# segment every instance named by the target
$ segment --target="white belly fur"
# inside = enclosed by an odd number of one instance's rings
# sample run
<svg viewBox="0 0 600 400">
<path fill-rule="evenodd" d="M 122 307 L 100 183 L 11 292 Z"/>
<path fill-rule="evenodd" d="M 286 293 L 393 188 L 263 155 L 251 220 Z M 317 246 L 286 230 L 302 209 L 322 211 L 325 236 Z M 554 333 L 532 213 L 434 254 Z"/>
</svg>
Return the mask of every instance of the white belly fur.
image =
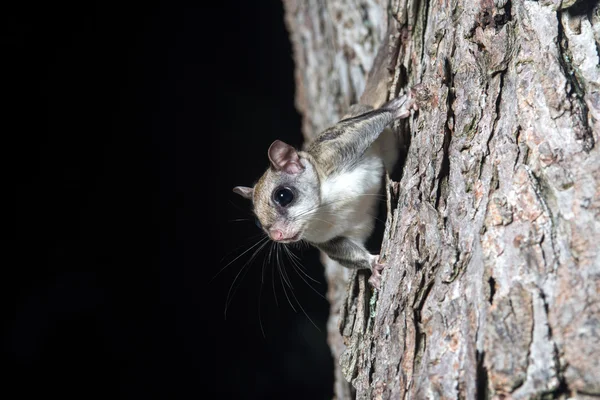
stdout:
<svg viewBox="0 0 600 400">
<path fill-rule="evenodd" d="M 377 202 L 383 200 L 380 196 L 381 181 L 384 169 L 381 154 L 380 144 L 376 142 L 367 152 L 359 164 L 352 171 L 331 177 L 322 184 L 321 191 L 322 197 L 321 206 L 313 215 L 311 221 L 303 236 L 308 240 L 315 243 L 322 243 L 339 236 L 347 237 L 355 240 L 360 243 L 364 243 L 372 231 L 377 213 Z"/>
</svg>

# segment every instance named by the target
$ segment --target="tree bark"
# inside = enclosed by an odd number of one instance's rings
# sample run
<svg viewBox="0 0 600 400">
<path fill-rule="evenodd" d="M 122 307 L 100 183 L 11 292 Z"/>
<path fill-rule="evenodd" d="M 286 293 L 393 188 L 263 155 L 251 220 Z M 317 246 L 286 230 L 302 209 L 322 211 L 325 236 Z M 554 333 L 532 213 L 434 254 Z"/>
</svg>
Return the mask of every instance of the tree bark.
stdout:
<svg viewBox="0 0 600 400">
<path fill-rule="evenodd" d="M 386 263 L 380 293 L 371 293 L 366 282 L 368 273 L 351 274 L 347 269 L 327 267 L 331 313 L 328 338 L 336 363 L 335 397 L 342 399 L 509 398 L 558 398 L 600 396 L 600 151 L 596 144 L 600 131 L 600 6 L 598 1 L 557 0 L 534 1 L 514 0 L 283 0 L 296 63 L 297 106 L 303 115 L 303 133 L 308 140 L 338 120 L 349 106 L 358 101 L 379 45 L 388 34 L 393 78 L 389 83 L 389 97 L 420 82 L 428 90 L 428 100 L 404 125 L 408 148 L 400 182 L 388 181 L 388 217 L 381 254 Z"/>
</svg>

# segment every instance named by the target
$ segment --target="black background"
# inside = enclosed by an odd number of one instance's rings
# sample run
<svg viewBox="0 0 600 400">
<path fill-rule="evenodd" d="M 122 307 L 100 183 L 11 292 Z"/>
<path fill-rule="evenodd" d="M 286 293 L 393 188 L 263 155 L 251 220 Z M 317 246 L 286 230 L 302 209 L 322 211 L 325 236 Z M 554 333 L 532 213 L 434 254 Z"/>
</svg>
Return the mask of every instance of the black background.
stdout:
<svg viewBox="0 0 600 400">
<path fill-rule="evenodd" d="M 256 242 L 259 231 L 252 220 L 249 203 L 231 192 L 234 185 L 252 185 L 267 166 L 266 148 L 276 138 L 301 146 L 300 119 L 294 108 L 293 62 L 280 0 L 225 2 L 219 7 L 189 7 L 178 3 L 54 2 L 3 5 L 0 14 L 2 22 L 3 97 L 1 158 L 4 193 L 11 199 L 5 211 L 1 285 L 3 317 L 2 358 L 4 394 L 15 391 L 20 399 L 42 394 L 64 398 L 198 398 L 211 393 L 223 398 L 329 399 L 332 395 L 332 361 L 326 342 L 327 302 L 309 288 L 286 261 L 286 269 L 305 316 L 289 288 L 284 293 L 279 273 L 268 263 L 263 275 L 263 255 L 242 271 L 251 251 L 216 275 L 228 262 Z M 327 289 L 314 250 L 300 254 L 310 275 L 322 283 L 313 285 L 322 295 Z M 240 271 L 239 285 L 225 318 L 224 311 L 229 289 Z"/>
</svg>

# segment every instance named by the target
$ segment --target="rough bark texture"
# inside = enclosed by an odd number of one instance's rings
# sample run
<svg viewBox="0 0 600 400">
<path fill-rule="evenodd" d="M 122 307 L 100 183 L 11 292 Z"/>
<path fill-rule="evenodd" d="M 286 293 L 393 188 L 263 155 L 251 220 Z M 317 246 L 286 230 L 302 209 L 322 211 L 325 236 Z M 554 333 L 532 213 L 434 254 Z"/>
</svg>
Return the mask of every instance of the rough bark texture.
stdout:
<svg viewBox="0 0 600 400">
<path fill-rule="evenodd" d="M 338 361 L 335 390 L 337 398 L 470 398 L 556 398 L 600 396 L 600 151 L 597 143 L 600 132 L 600 7 L 597 1 L 442 0 L 283 0 L 296 60 L 297 105 L 304 117 L 303 132 L 308 139 L 337 121 L 350 104 L 357 102 L 376 52 L 390 23 L 391 45 L 398 45 L 390 94 L 421 82 L 429 91 L 429 101 L 408 121 L 406 135 L 410 140 L 401 181 L 389 183 L 390 207 L 382 252 L 387 264 L 380 293 L 370 294 L 364 274 L 352 275 L 342 268 L 327 268 L 332 315 L 329 327 L 329 343 Z"/>
</svg>

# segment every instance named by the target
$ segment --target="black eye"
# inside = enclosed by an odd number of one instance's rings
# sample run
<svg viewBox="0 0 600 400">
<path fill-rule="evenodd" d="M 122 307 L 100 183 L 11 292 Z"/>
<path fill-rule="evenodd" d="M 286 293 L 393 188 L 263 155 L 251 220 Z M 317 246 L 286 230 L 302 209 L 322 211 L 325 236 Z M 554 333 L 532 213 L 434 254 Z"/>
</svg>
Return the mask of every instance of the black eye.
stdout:
<svg viewBox="0 0 600 400">
<path fill-rule="evenodd" d="M 255 217 L 255 222 L 256 226 L 260 229 L 262 229 L 262 225 L 257 217 L 256 219 Z"/>
<path fill-rule="evenodd" d="M 290 204 L 293 200 L 294 198 L 294 194 L 292 190 L 288 188 L 279 188 L 274 192 L 273 197 L 274 202 L 279 205 L 283 207 L 285 207 Z"/>
</svg>

